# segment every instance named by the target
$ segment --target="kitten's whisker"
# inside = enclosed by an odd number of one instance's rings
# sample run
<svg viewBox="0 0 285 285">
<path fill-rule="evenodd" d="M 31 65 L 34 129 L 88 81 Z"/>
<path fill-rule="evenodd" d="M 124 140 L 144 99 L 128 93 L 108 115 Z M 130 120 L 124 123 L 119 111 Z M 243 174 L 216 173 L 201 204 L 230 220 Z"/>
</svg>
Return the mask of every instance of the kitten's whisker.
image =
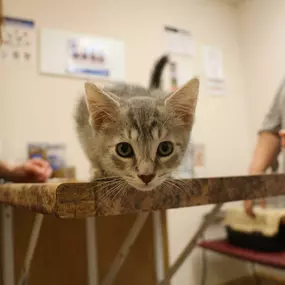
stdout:
<svg viewBox="0 0 285 285">
<path fill-rule="evenodd" d="M 101 186 L 110 186 L 118 182 L 118 180 L 114 181 L 112 181 L 114 180 L 110 181 L 95 183 L 97 184 L 93 186 L 88 189 L 89 191 L 95 189 L 95 188 L 99 189 L 96 191 L 101 191 L 105 188 Z"/>
<path fill-rule="evenodd" d="M 101 203 L 107 198 L 113 194 L 111 193 L 114 193 L 118 187 L 118 185 L 116 185 L 114 186 L 105 193 L 104 194 L 101 198 L 100 196 L 100 200 L 98 201 L 98 205 Z"/>
<path fill-rule="evenodd" d="M 107 177 L 102 177 L 96 178 L 95 177 L 94 182 L 102 180 L 111 179 L 117 178 L 121 179 L 121 177 L 119 176 L 105 176 Z"/>
<path fill-rule="evenodd" d="M 102 183 L 104 184 L 99 186 L 101 186 L 98 192 L 103 192 L 101 191 L 105 190 L 105 192 L 102 197 L 106 195 L 105 194 L 109 195 L 113 190 L 114 192 L 114 189 L 117 185 L 122 183 L 121 179 L 116 181 L 111 181 L 108 183 L 104 183 L 106 184 Z"/>
<path fill-rule="evenodd" d="M 128 180 L 133 181 L 138 181 L 136 179 L 132 177 L 128 177 Z"/>
<path fill-rule="evenodd" d="M 165 183 L 162 185 L 164 185 L 168 188 L 166 189 L 170 189 L 173 194 L 174 192 L 172 185 L 170 185 L 166 180 Z"/>
<path fill-rule="evenodd" d="M 161 177 L 168 176 L 169 174 L 170 173 L 166 173 L 156 176 L 160 178 Z"/>
<path fill-rule="evenodd" d="M 181 188 L 175 184 L 168 180 L 166 180 L 166 182 L 171 188 L 174 193 L 174 188 L 179 189 L 177 190 L 181 190 Z"/>
<path fill-rule="evenodd" d="M 177 180 L 178 183 L 182 183 L 185 187 L 189 188 L 189 185 L 187 184 L 182 180 Z"/>
<path fill-rule="evenodd" d="M 120 185 L 120 186 L 117 190 L 113 198 L 112 197 L 112 202 L 115 202 L 117 196 L 121 193 L 122 189 L 121 186 L 123 185 Z"/>
<path fill-rule="evenodd" d="M 107 183 L 99 186 L 99 190 L 97 191 L 101 191 L 99 192 L 106 190 L 106 189 L 110 189 L 110 187 L 115 186 L 120 182 L 118 181 L 112 181 L 114 182 Z"/>
<path fill-rule="evenodd" d="M 180 190 L 180 188 L 175 184 L 168 180 L 166 180 L 165 183 L 167 184 L 173 188 L 173 187 Z"/>
<path fill-rule="evenodd" d="M 117 196 L 123 193 L 125 192 L 123 191 L 126 191 L 128 185 L 126 184 L 128 183 L 123 182 L 121 185 L 121 187 L 115 195 L 113 199 L 115 200 Z M 121 195 L 121 197 L 125 196 L 123 195 L 125 194 Z"/>
<path fill-rule="evenodd" d="M 190 186 L 183 181 L 179 180 L 179 183 L 182 183 L 184 187 L 185 191 L 186 194 L 187 192 L 188 196 L 191 196 L 191 191 L 188 190 L 191 190 Z"/>
<path fill-rule="evenodd" d="M 188 196 L 190 196 L 188 192 L 188 190 L 187 192 L 185 188 L 184 188 L 186 186 L 184 185 L 180 186 L 180 185 L 175 184 L 180 180 L 175 180 L 177 181 L 170 180 L 166 180 L 169 184 L 177 189 L 181 190 Z M 181 187 L 183 186 L 184 186 L 184 187 Z"/>
<path fill-rule="evenodd" d="M 109 179 L 105 181 L 103 180 L 98 181 L 97 183 L 99 186 L 104 185 L 110 183 L 121 181 L 121 178 L 116 178 L 114 179 Z"/>
<path fill-rule="evenodd" d="M 123 195 L 122 193 L 122 197 L 125 197 L 126 196 L 128 192 L 128 188 L 126 187 L 124 190 Z"/>
<path fill-rule="evenodd" d="M 112 200 L 113 203 L 120 192 L 122 188 L 123 184 L 124 183 L 120 183 L 115 189 L 117 190 L 113 192 L 116 192 L 113 197 Z"/>
<path fill-rule="evenodd" d="M 115 179 L 117 180 L 106 181 L 98 182 L 98 184 L 96 185 L 100 186 L 109 185 L 110 183 L 110 185 L 114 183 L 117 183 L 121 180 L 119 179 Z"/>
</svg>

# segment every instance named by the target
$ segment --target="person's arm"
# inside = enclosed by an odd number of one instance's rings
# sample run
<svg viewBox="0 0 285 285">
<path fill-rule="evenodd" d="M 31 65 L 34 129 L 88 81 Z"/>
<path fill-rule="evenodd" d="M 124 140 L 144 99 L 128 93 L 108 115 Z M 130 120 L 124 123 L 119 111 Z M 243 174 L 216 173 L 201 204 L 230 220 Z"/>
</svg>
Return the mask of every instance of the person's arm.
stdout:
<svg viewBox="0 0 285 285">
<path fill-rule="evenodd" d="M 30 159 L 21 164 L 11 165 L 0 160 L 0 177 L 7 181 L 14 182 L 44 182 L 52 175 L 52 170 L 48 162 L 42 159 Z"/>
<path fill-rule="evenodd" d="M 9 176 L 10 176 L 12 170 L 10 165 L 7 163 L 3 161 L 0 161 L 0 178 L 3 178 L 5 180 L 9 180 Z"/>
<path fill-rule="evenodd" d="M 280 141 L 279 131 L 281 130 L 282 120 L 282 116 L 284 112 L 282 108 L 285 95 L 285 79 L 280 86 L 278 91 L 263 122 L 253 156 L 249 169 L 249 174 L 254 175 L 263 174 L 277 159 L 277 157 L 281 149 L 280 146 L 281 139 Z M 254 217 L 253 208 L 252 210 L 253 205 L 252 201 L 244 201 L 244 208 L 248 215 Z M 266 205 L 265 204 L 265 200 L 261 201 L 262 206 Z"/>
<path fill-rule="evenodd" d="M 249 169 L 249 175 L 258 175 L 262 174 L 271 166 L 273 161 L 276 160 L 280 150 L 280 139 L 275 133 L 267 132 L 262 132 L 259 136 L 258 141 L 256 145 L 252 160 Z M 256 217 L 253 211 L 253 201 L 247 199 L 244 203 L 244 207 L 247 214 L 252 217 Z M 265 208 L 265 200 L 261 200 L 260 205 Z"/>
<path fill-rule="evenodd" d="M 252 175 L 256 175 L 264 173 L 272 164 L 272 163 L 277 157 L 280 151 L 280 140 L 279 136 L 274 133 L 268 132 L 262 132 L 259 136 L 258 141 L 256 145 L 253 157 L 249 169 L 249 174 Z"/>
</svg>

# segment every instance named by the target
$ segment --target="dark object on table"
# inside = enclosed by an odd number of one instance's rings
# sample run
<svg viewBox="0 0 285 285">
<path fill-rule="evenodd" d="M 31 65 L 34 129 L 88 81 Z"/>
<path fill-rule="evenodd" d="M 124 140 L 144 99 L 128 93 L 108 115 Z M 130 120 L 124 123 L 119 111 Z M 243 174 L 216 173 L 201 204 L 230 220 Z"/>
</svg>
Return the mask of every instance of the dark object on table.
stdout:
<svg viewBox="0 0 285 285">
<path fill-rule="evenodd" d="M 259 232 L 247 233 L 235 230 L 228 226 L 226 227 L 227 233 L 227 238 L 229 243 L 235 246 L 262 252 L 279 252 L 285 250 L 285 225 L 280 224 L 278 232 L 272 237 L 268 237 Z"/>
</svg>

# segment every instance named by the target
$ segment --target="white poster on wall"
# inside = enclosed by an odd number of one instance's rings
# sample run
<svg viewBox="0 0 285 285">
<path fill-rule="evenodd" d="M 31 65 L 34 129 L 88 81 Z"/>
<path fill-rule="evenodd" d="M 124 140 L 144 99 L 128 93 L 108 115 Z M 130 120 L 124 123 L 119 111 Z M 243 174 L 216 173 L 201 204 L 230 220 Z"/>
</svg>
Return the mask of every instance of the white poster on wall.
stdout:
<svg viewBox="0 0 285 285">
<path fill-rule="evenodd" d="M 125 81 L 125 47 L 123 42 L 115 39 L 75 33 L 71 32 L 51 29 L 42 29 L 40 36 L 40 72 L 43 74 L 50 74 L 92 79 L 96 80 L 99 79 L 114 81 Z"/>
<path fill-rule="evenodd" d="M 29 64 L 35 60 L 35 25 L 33 21 L 17 18 L 7 17 L 3 17 L 3 42 L 0 48 L 0 60 L 4 62 L 17 63 L 22 63 Z"/>
<path fill-rule="evenodd" d="M 216 95 L 220 96 L 225 94 L 225 80 L 224 76 L 223 63 L 222 52 L 219 48 L 211 46 L 204 46 L 203 49 L 204 69 L 207 82 L 206 83 L 208 88 L 211 95 Z"/>
</svg>

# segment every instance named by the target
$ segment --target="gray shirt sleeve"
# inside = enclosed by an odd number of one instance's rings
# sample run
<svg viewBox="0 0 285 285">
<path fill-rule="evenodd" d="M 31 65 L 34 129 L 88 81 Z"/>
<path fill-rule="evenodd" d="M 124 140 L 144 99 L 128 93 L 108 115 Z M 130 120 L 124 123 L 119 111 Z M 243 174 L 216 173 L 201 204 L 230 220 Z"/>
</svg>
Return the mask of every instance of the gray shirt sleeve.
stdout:
<svg viewBox="0 0 285 285">
<path fill-rule="evenodd" d="M 285 97 L 285 80 L 283 80 L 283 81 L 279 88 L 278 92 L 277 92 L 273 101 L 264 119 L 260 131 L 259 129 L 259 133 L 267 131 L 267 132 L 271 132 L 277 134 L 281 130 L 282 126 L 282 112 L 284 112 L 285 114 L 285 110 L 282 110 L 283 106 L 283 102 Z"/>
</svg>

